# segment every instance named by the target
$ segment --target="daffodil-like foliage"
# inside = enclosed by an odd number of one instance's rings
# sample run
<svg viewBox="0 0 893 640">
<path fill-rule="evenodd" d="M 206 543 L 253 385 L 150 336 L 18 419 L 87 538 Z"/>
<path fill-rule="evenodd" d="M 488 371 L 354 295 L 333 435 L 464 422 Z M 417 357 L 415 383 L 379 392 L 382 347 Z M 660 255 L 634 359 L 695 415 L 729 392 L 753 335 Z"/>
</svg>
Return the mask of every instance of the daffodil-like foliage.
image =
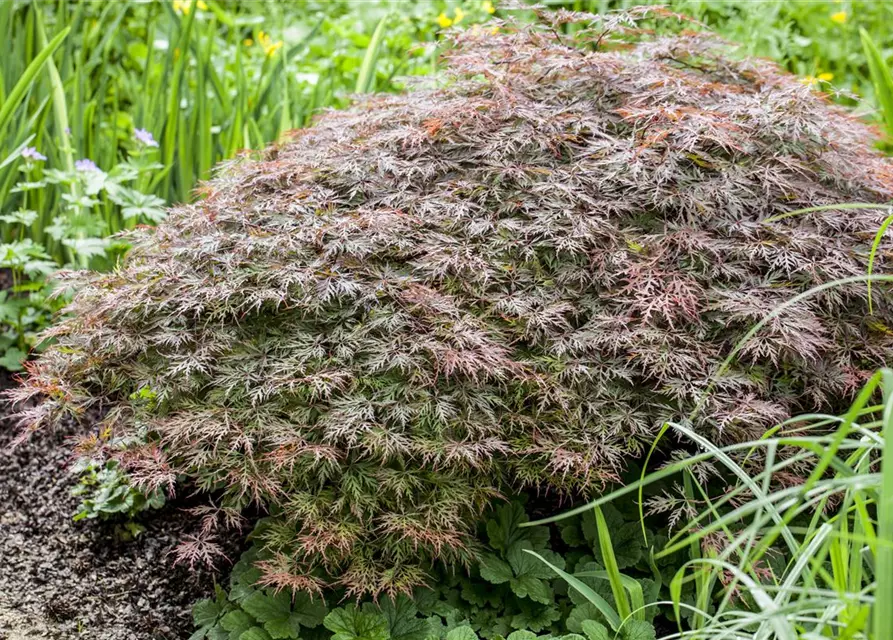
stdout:
<svg viewBox="0 0 893 640">
<path fill-rule="evenodd" d="M 694 427 L 719 442 L 749 438 L 796 411 L 829 408 L 851 395 L 871 368 L 891 359 L 891 313 L 878 286 L 870 318 L 864 285 L 830 289 L 790 305 L 744 347 L 735 363 L 702 397 L 721 362 L 752 325 L 781 303 L 818 284 L 865 273 L 870 243 L 886 212 L 836 207 L 771 221 L 790 210 L 852 202 L 885 203 L 893 194 L 893 166 L 870 149 L 870 129 L 767 60 L 736 60 L 719 41 L 693 33 L 654 38 L 635 28 L 636 13 L 603 18 L 559 12 L 546 25 L 457 33 L 439 84 L 396 97 L 375 97 L 333 114 L 263 154 L 224 165 L 196 204 L 176 208 L 161 226 L 132 233 L 133 251 L 114 274 L 79 275 L 71 315 L 51 332 L 58 340 L 38 360 L 18 397 L 43 397 L 21 417 L 26 430 L 102 404 L 112 437 L 137 435 L 145 442 L 117 455 L 132 477 L 150 488 L 183 480 L 217 495 L 228 510 L 259 502 L 273 513 L 261 579 L 264 584 L 312 589 L 334 584 L 356 594 L 402 591 L 423 581 L 430 562 L 462 563 L 474 556 L 471 523 L 489 501 L 519 486 L 582 494 L 596 489 L 648 446 L 663 421 L 686 416 L 703 399 Z M 561 35 L 566 21 L 581 23 L 571 35 Z M 884 269 L 885 241 L 875 268 Z"/>
</svg>

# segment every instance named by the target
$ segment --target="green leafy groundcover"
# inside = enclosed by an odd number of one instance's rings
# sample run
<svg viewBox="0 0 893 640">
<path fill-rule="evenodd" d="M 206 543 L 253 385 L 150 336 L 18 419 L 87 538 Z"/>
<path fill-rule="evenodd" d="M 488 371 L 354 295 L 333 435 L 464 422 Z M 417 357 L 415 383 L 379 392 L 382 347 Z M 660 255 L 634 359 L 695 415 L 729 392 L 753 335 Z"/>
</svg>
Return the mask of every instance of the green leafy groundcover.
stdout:
<svg viewBox="0 0 893 640">
<path fill-rule="evenodd" d="M 614 601 L 608 579 L 591 576 L 605 570 L 595 518 L 591 512 L 561 522 L 559 526 L 521 526 L 530 521 L 520 500 L 496 508 L 480 527 L 479 536 L 485 548 L 479 562 L 465 570 L 436 572 L 429 588 L 417 588 L 413 594 L 364 602 L 345 600 L 341 591 L 326 591 L 325 596 L 263 587 L 261 566 L 271 555 L 256 542 L 233 567 L 227 591 L 218 586 L 216 597 L 195 604 L 194 616 L 197 629 L 190 640 L 258 640 L 293 639 L 314 640 L 528 640 L 539 639 L 587 640 L 654 640 L 657 628 L 674 629 L 678 626 L 671 607 L 656 603 L 670 601 L 668 587 L 676 568 L 689 559 L 686 552 L 652 563 L 648 549 L 661 547 L 667 536 L 667 529 L 648 530 L 644 538 L 636 505 L 607 506 L 603 509 L 619 569 L 642 585 L 645 607 L 633 612 L 616 634 L 600 610 L 528 551 L 533 551 L 553 565 L 572 574 L 587 574 L 579 579 L 608 603 Z M 269 522 L 261 520 L 252 537 L 259 541 Z M 683 602 L 694 603 L 693 593 L 683 592 Z"/>
</svg>

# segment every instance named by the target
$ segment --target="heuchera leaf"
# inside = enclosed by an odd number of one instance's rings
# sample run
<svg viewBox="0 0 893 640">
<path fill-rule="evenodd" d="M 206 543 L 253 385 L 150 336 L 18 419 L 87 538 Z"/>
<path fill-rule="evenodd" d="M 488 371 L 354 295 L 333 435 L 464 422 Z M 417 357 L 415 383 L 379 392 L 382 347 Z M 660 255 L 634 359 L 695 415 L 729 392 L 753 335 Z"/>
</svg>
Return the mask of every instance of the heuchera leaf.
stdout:
<svg viewBox="0 0 893 640">
<path fill-rule="evenodd" d="M 638 522 L 625 522 L 623 517 L 617 508 L 612 505 L 608 504 L 602 507 L 602 511 L 611 534 L 611 539 L 617 563 L 618 568 L 622 569 L 633 565 L 643 557 L 644 549 L 641 526 Z M 593 513 L 584 512 L 581 519 L 581 529 L 586 539 L 590 544 L 597 561 L 603 563 L 602 557 L 598 542 L 598 534 Z"/>
<path fill-rule="evenodd" d="M 446 636 L 446 640 L 478 640 L 478 634 L 469 626 L 465 625 L 465 626 L 458 627 L 448 632 Z"/>
<path fill-rule="evenodd" d="M 581 624 L 582 630 L 588 640 L 610 640 L 608 629 L 603 625 L 593 620 L 584 620 Z"/>
<path fill-rule="evenodd" d="M 257 591 L 255 586 L 262 573 L 254 564 L 257 558 L 257 549 L 253 546 L 242 555 L 240 559 L 233 567 L 230 577 L 230 599 L 235 602 L 241 602 Z"/>
<path fill-rule="evenodd" d="M 530 542 L 532 549 L 537 550 L 545 548 L 549 539 L 549 531 L 547 527 L 535 527 L 523 528 L 519 526 L 529 521 L 522 505 L 515 501 L 497 508 L 495 516 L 487 522 L 487 531 L 491 547 L 497 550 L 506 551 L 514 544 L 523 540 Z"/>
<path fill-rule="evenodd" d="M 220 621 L 220 626 L 225 630 L 230 632 L 230 638 L 239 638 L 243 632 L 256 625 L 257 621 L 250 615 L 241 609 L 235 609 L 226 614 Z"/>
<path fill-rule="evenodd" d="M 291 613 L 291 609 L 290 594 L 283 590 L 277 594 L 269 592 L 257 591 L 247 598 L 242 603 L 242 608 L 262 623 L 279 620 L 288 619 Z"/>
<path fill-rule="evenodd" d="M 538 632 L 542 631 L 561 618 L 561 614 L 557 607 L 553 605 L 543 605 L 535 603 L 529 600 L 522 600 L 519 604 L 521 611 L 511 618 L 511 626 L 515 629 L 523 630 L 524 629 Z"/>
<path fill-rule="evenodd" d="M 521 541 L 513 544 L 508 553 L 508 561 L 515 576 L 510 580 L 510 588 L 519 597 L 526 597 L 543 604 L 550 604 L 554 602 L 554 594 L 551 586 L 546 580 L 556 577 L 555 573 L 545 564 L 525 551 L 530 549 L 531 545 L 528 541 Z M 565 566 L 564 558 L 549 550 L 541 550 L 541 555 L 554 565 L 563 570 Z"/>
<path fill-rule="evenodd" d="M 325 618 L 323 623 L 326 628 L 333 632 L 332 640 L 389 640 L 388 627 L 388 622 L 384 615 L 373 606 L 367 603 L 360 608 L 353 604 L 333 610 Z"/>
<path fill-rule="evenodd" d="M 488 584 L 480 580 L 473 580 L 463 577 L 462 582 L 461 596 L 463 600 L 478 607 L 483 607 L 488 604 L 494 607 L 499 607 L 501 595 L 498 589 L 494 589 Z"/>
<path fill-rule="evenodd" d="M 218 618 L 227 610 L 214 600 L 207 599 L 197 602 L 192 609 L 194 624 L 198 627 L 210 626 L 216 623 Z"/>
<path fill-rule="evenodd" d="M 514 576 L 511 565 L 491 554 L 486 554 L 481 558 L 479 567 L 481 578 L 495 584 L 502 584 L 511 580 Z"/>
<path fill-rule="evenodd" d="M 386 598 L 381 601 L 380 608 L 388 623 L 389 636 L 391 640 L 425 640 L 427 625 L 424 619 L 417 617 L 418 609 L 410 598 L 402 594 L 395 599 Z"/>
<path fill-rule="evenodd" d="M 305 592 L 299 592 L 294 595 L 291 618 L 296 621 L 302 626 L 308 628 L 315 628 L 322 624 L 327 612 L 326 602 L 320 597 L 315 598 Z"/>
<path fill-rule="evenodd" d="M 638 620 L 627 620 L 621 628 L 621 635 L 624 640 L 656 640 L 656 631 L 652 623 Z"/>
</svg>

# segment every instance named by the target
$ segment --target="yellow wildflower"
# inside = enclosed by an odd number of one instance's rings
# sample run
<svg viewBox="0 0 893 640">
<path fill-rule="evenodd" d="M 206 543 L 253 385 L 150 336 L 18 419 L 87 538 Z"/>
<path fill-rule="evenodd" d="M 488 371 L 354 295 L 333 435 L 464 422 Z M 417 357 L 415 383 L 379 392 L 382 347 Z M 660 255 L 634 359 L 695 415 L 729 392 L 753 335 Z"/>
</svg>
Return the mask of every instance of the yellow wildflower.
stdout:
<svg viewBox="0 0 893 640">
<path fill-rule="evenodd" d="M 498 31 L 500 30 L 498 26 L 495 26 L 490 29 L 490 33 L 491 35 L 495 35 L 500 32 Z"/>
<path fill-rule="evenodd" d="M 243 42 L 244 46 L 249 47 L 253 45 L 254 43 L 254 41 L 250 38 L 246 38 Z"/>
<path fill-rule="evenodd" d="M 185 15 L 188 15 L 192 5 L 191 0 L 174 0 L 173 5 L 175 12 Z M 204 11 L 208 10 L 208 5 L 202 0 L 198 0 L 196 7 L 200 10 Z"/>
<path fill-rule="evenodd" d="M 438 24 L 442 28 L 446 28 L 452 25 L 453 21 L 443 12 L 441 12 L 437 19 Z"/>
<path fill-rule="evenodd" d="M 805 85 L 812 87 L 816 86 L 822 82 L 830 82 L 834 77 L 833 73 L 825 72 L 818 75 L 819 76 L 808 75 L 800 79 L 800 82 Z"/>
<path fill-rule="evenodd" d="M 454 11 L 455 16 L 454 21 L 455 24 L 457 24 L 463 19 L 465 15 L 463 9 L 462 11 L 461 7 L 456 7 Z"/>
<path fill-rule="evenodd" d="M 258 43 L 263 49 L 265 53 L 268 57 L 272 57 L 283 45 L 282 40 L 273 42 L 270 36 L 263 31 L 260 31 L 257 36 Z"/>
<path fill-rule="evenodd" d="M 844 24 L 847 20 L 847 14 L 844 10 L 839 12 L 835 13 L 830 16 L 831 21 L 840 24 Z"/>
<path fill-rule="evenodd" d="M 482 5 L 483 10 L 487 13 L 491 14 L 495 13 L 496 9 L 490 0 L 485 0 Z"/>
</svg>

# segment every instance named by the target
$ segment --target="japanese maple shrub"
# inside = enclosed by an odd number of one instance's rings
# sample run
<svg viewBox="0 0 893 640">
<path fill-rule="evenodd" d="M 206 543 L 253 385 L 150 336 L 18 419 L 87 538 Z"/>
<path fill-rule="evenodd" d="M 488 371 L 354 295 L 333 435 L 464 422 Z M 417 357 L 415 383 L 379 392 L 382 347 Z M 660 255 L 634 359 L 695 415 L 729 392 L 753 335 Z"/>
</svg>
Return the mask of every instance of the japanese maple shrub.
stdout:
<svg viewBox="0 0 893 640">
<path fill-rule="evenodd" d="M 113 274 L 74 274 L 79 292 L 66 319 L 49 333 L 57 340 L 35 363 L 17 398 L 42 398 L 20 416 L 26 431 L 100 404 L 108 410 L 102 429 L 142 440 L 116 456 L 129 474 L 149 490 L 181 480 L 217 495 L 228 513 L 257 502 L 272 513 L 261 583 L 305 589 L 340 586 L 352 594 L 396 593 L 423 582 L 431 561 L 462 564 L 476 555 L 469 530 L 481 508 L 510 489 L 527 487 L 584 493 L 596 489 L 646 447 L 663 421 L 683 415 L 701 400 L 713 371 L 746 331 L 779 303 L 820 283 L 865 273 L 869 246 L 885 211 L 832 208 L 771 220 L 795 209 L 853 202 L 883 203 L 893 197 L 893 166 L 872 150 L 867 127 L 768 61 L 736 59 L 721 42 L 700 33 L 652 38 L 628 14 L 608 19 L 557 12 L 541 26 L 457 33 L 440 83 L 397 97 L 373 97 L 343 112 L 332 113 L 257 157 L 232 161 L 205 187 L 202 201 L 174 209 L 160 226 L 131 233 L 132 253 Z M 804 299 L 774 318 L 711 389 L 695 428 L 721 442 L 751 437 L 794 412 L 829 407 L 851 395 L 871 368 L 891 359 L 891 308 L 878 294 L 869 318 L 865 286 L 849 286 Z M 583 22 L 573 35 L 559 35 L 561 21 Z M 875 269 L 884 269 L 885 241 Z"/>
</svg>

